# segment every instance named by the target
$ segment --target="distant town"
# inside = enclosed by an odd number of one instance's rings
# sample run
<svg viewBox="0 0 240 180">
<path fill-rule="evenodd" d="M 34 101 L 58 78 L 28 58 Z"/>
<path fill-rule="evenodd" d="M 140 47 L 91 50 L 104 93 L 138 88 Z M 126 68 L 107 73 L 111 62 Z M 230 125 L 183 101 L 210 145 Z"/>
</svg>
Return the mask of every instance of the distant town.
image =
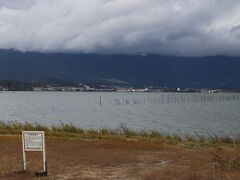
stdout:
<svg viewBox="0 0 240 180">
<path fill-rule="evenodd" d="M 7 80 L 3 81 L 4 80 L 0 81 L 0 90 L 1 92 L 6 91 L 48 91 L 69 92 L 204 92 L 208 93 L 227 92 L 240 92 L 240 89 L 222 89 L 200 88 L 186 88 L 178 87 L 174 88 L 164 87 L 137 87 L 125 86 L 113 85 L 89 84 L 63 82 L 59 83 L 39 82 L 27 82 L 11 81 Z"/>
<path fill-rule="evenodd" d="M 88 85 L 82 85 L 78 87 L 55 87 L 51 86 L 43 87 L 33 87 L 33 91 L 60 91 L 79 92 L 203 92 L 208 93 L 227 92 L 240 92 L 240 90 L 235 89 L 235 90 L 214 89 L 208 89 L 206 88 L 200 89 L 182 88 L 184 89 L 179 88 L 175 88 L 161 87 L 160 88 L 152 87 L 136 88 L 130 87 L 124 87 L 114 86 L 116 87 L 108 86 L 104 85 L 96 87 Z"/>
</svg>

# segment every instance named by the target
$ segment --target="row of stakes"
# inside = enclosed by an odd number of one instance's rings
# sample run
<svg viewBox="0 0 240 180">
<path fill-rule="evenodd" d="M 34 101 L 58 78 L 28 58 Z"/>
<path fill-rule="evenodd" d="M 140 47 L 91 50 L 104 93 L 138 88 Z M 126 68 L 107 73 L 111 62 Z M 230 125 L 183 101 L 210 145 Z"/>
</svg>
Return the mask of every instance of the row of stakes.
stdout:
<svg viewBox="0 0 240 180">
<path fill-rule="evenodd" d="M 153 104 L 169 104 L 186 103 L 190 103 L 209 102 L 222 102 L 231 101 L 233 102 L 240 101 L 240 94 L 222 95 L 215 94 L 211 95 L 197 94 L 162 94 L 157 97 L 133 98 L 118 98 L 110 99 L 109 102 L 112 105 L 128 105 Z M 104 102 L 102 97 L 100 95 L 99 105 L 103 105 Z"/>
</svg>

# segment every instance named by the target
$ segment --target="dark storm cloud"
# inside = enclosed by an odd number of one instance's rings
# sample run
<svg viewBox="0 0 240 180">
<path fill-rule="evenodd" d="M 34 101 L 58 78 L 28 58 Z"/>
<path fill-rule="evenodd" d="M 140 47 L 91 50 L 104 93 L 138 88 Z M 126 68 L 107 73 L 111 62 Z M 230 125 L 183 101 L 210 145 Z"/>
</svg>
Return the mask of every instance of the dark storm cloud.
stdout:
<svg viewBox="0 0 240 180">
<path fill-rule="evenodd" d="M 0 49 L 14 49 L 22 51 L 40 51 L 44 52 L 67 51 L 94 53 L 155 53 L 167 55 L 192 56 L 219 55 L 227 55 L 236 56 L 240 55 L 240 4 L 239 0 L 135 0 L 10 0 L 0 0 Z"/>
</svg>

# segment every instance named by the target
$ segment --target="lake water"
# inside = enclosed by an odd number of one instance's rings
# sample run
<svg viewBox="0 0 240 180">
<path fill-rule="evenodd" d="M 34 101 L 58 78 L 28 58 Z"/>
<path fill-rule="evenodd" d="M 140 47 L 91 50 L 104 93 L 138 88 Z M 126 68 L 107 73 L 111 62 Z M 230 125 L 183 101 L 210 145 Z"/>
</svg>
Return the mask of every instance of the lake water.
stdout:
<svg viewBox="0 0 240 180">
<path fill-rule="evenodd" d="M 156 130 L 170 133 L 204 135 L 212 135 L 240 137 L 240 94 L 228 93 L 136 93 L 123 93 L 115 92 L 111 93 L 81 92 L 4 92 L 0 94 L 0 121 L 21 121 L 36 122 L 47 125 L 55 124 L 59 124 L 61 121 L 65 123 L 71 123 L 86 128 L 99 128 L 103 127 L 116 128 L 123 126 L 133 129 L 137 129 Z"/>
</svg>

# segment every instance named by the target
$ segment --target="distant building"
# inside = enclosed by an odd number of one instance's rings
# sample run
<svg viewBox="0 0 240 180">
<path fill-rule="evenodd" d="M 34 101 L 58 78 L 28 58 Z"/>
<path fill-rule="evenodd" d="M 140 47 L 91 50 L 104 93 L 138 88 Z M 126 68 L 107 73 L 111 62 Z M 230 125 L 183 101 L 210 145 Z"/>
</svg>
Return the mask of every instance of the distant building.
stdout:
<svg viewBox="0 0 240 180">
<path fill-rule="evenodd" d="M 91 87 L 87 85 L 83 85 L 85 86 L 83 87 L 85 91 L 90 91 L 91 89 Z"/>
</svg>

